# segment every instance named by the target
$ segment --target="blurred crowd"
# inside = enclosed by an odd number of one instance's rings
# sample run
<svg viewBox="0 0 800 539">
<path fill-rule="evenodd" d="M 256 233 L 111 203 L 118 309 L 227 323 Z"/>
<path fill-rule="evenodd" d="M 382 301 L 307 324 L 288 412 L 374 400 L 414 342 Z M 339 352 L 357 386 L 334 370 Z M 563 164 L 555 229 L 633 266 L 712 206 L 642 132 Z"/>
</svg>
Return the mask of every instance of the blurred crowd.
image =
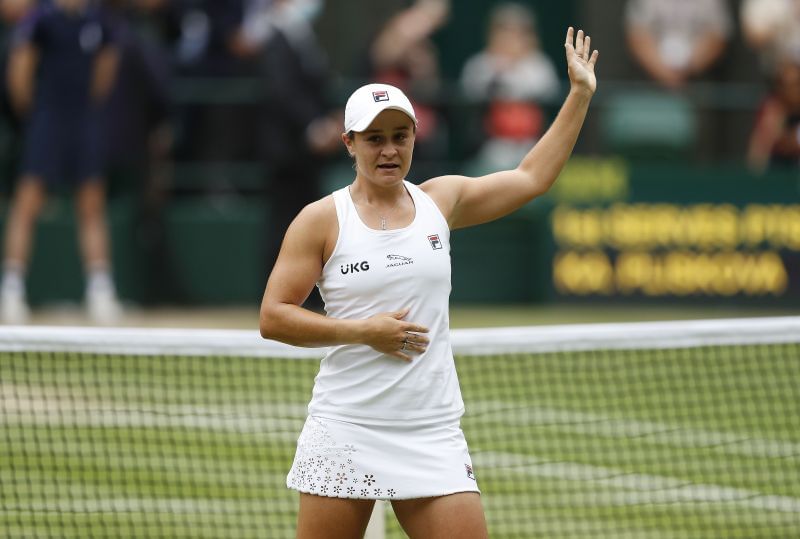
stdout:
<svg viewBox="0 0 800 539">
<path fill-rule="evenodd" d="M 347 72 L 334 72 L 317 31 L 317 20 L 327 5 L 319 0 L 0 0 L 0 85 L 2 168 L 7 194 L 0 304 L 3 321 L 21 323 L 28 319 L 25 280 L 35 224 L 49 193 L 74 195 L 80 247 L 86 275 L 86 305 L 96 323 L 111 323 L 120 312 L 110 261 L 105 202 L 108 192 L 126 185 L 141 196 L 141 212 L 156 222 L 168 195 L 192 188 L 175 182 L 174 163 L 255 163 L 270 210 L 270 238 L 279 238 L 298 209 L 321 195 L 324 171 L 344 157 L 341 147 L 341 98 L 363 81 L 387 82 L 403 88 L 413 101 L 419 118 L 414 168 L 417 181 L 439 173 L 439 164 L 452 158 L 453 139 L 461 140 L 459 163 L 468 175 L 513 166 L 543 132 L 565 88 L 561 60 L 545 53 L 540 40 L 540 19 L 530 3 L 496 2 L 490 11 L 480 48 L 461 65 L 458 81 L 443 76 L 437 34 L 463 6 L 444 0 L 414 0 L 386 3 L 380 23 L 370 30 Z M 746 162 L 757 173 L 774 166 L 797 166 L 800 161 L 800 0 L 743 0 L 734 4 L 724 0 L 626 0 L 620 27 L 631 57 L 656 91 L 670 98 L 682 96 L 691 83 L 709 79 L 734 39 L 740 39 L 758 56 L 761 72 L 752 75 L 769 89 L 754 116 Z M 452 103 L 469 104 L 470 119 L 456 118 Z M 271 244 L 265 266 L 271 264 L 279 246 Z"/>
</svg>

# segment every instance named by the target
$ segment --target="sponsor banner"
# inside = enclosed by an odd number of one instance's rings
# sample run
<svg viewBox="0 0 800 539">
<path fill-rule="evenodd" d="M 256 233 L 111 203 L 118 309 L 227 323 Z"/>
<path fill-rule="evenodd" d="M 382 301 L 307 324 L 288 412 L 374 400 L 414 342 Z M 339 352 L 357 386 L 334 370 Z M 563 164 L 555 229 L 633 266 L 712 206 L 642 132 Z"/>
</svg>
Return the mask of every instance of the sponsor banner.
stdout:
<svg viewBox="0 0 800 539">
<path fill-rule="evenodd" d="M 559 180 L 567 179 L 550 197 L 555 203 L 549 214 L 549 230 L 553 247 L 551 255 L 551 286 L 554 297 L 697 298 L 736 298 L 744 300 L 800 301 L 800 194 L 797 174 L 755 178 L 740 169 L 700 169 L 685 167 L 630 167 L 618 159 L 602 160 L 593 166 L 581 159 L 570 165 Z"/>
</svg>

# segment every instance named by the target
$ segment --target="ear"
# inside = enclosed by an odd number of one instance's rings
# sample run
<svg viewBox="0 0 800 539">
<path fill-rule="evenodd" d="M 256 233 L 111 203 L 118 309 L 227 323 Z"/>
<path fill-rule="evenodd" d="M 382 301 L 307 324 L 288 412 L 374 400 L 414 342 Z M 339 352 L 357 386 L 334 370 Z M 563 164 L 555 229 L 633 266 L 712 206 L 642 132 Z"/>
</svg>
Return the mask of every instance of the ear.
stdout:
<svg viewBox="0 0 800 539">
<path fill-rule="evenodd" d="M 354 157 L 353 141 L 348 135 L 348 133 L 342 133 L 341 138 L 350 156 L 350 157 Z"/>
</svg>

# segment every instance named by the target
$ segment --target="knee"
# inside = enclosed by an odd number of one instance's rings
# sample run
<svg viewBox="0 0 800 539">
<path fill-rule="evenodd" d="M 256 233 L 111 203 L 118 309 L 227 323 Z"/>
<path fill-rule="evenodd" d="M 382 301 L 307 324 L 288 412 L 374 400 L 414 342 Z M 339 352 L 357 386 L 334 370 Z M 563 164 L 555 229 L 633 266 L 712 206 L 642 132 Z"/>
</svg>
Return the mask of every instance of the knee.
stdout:
<svg viewBox="0 0 800 539">
<path fill-rule="evenodd" d="M 35 219 L 41 211 L 45 198 L 45 194 L 43 186 L 37 181 L 32 180 L 28 181 L 23 181 L 18 187 L 13 199 L 13 205 L 12 212 L 19 218 L 29 220 Z"/>
<path fill-rule="evenodd" d="M 83 220 L 99 219 L 103 217 L 105 212 L 105 194 L 102 188 L 98 185 L 89 185 L 81 188 L 78 193 L 76 201 L 76 207 L 79 218 Z"/>
</svg>

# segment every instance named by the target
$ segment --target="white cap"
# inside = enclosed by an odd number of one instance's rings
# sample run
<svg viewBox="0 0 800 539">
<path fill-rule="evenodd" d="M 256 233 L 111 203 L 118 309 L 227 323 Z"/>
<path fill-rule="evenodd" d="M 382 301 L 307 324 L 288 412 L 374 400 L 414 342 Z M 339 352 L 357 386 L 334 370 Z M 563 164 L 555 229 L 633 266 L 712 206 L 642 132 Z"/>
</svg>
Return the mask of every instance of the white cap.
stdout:
<svg viewBox="0 0 800 539">
<path fill-rule="evenodd" d="M 346 104 L 344 124 L 345 132 L 353 131 L 358 132 L 366 130 L 380 112 L 389 109 L 402 111 L 410 117 L 416 126 L 417 120 L 411 102 L 401 90 L 393 86 L 385 84 L 369 84 L 359 88 L 351 95 Z"/>
</svg>

